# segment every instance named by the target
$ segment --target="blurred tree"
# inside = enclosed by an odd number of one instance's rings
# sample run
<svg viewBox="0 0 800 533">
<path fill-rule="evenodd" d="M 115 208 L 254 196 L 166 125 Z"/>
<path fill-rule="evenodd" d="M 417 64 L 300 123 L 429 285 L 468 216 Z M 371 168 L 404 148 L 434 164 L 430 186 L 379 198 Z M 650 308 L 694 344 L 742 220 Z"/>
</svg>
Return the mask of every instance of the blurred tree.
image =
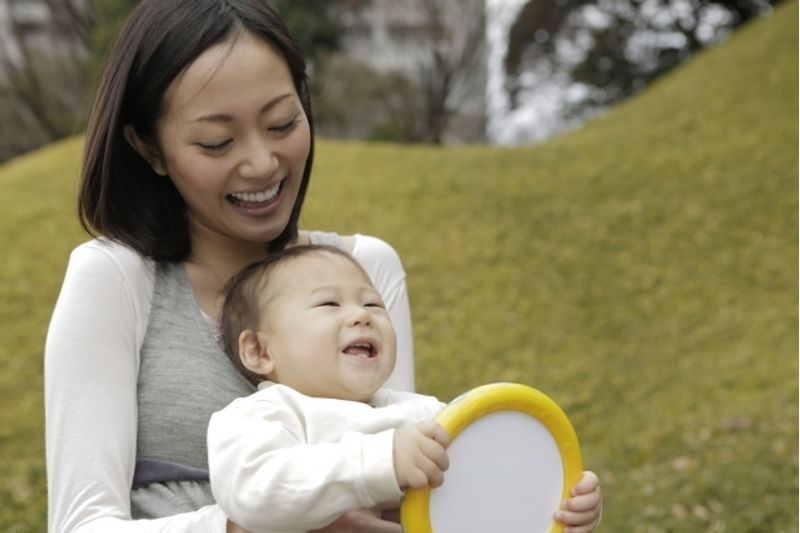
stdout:
<svg viewBox="0 0 800 533">
<path fill-rule="evenodd" d="M 581 113 L 607 106 L 634 93 L 663 73 L 673 68 L 699 50 L 721 41 L 734 29 L 752 18 L 771 11 L 772 0 L 556 0 L 552 2 L 530 1 L 525 4 L 510 31 L 505 66 L 508 77 L 508 88 L 514 103 L 522 90 L 536 91 L 536 84 L 566 74 L 566 79 L 582 88 L 581 95 L 566 112 Z"/>
<path fill-rule="evenodd" d="M 358 0 L 306 0 L 299 2 L 292 0 L 270 0 L 270 4 L 277 10 L 302 49 L 307 55 L 307 59 L 313 67 L 319 65 L 320 57 L 330 51 L 339 49 L 343 29 L 338 14 L 338 6 L 345 5 L 353 9 L 357 8 L 364 1 Z"/>
<path fill-rule="evenodd" d="M 315 97 L 314 103 L 317 132 L 323 136 L 402 142 L 422 141 L 424 137 L 422 111 L 422 95 L 418 86 L 409 77 L 397 72 L 378 72 L 366 65 L 343 54 L 334 52 L 323 57 L 321 63 L 322 71 L 316 84 L 318 93 Z"/>
<path fill-rule="evenodd" d="M 426 19 L 423 37 L 425 43 L 423 55 L 420 62 L 420 83 L 424 99 L 423 130 L 425 134 L 424 140 L 441 145 L 449 120 L 464 100 L 470 97 L 466 95 L 475 88 L 471 78 L 485 69 L 485 30 L 486 20 L 483 2 L 460 2 L 456 4 L 447 0 L 416 0 Z M 485 82 L 479 89 L 483 92 Z"/>
<path fill-rule="evenodd" d="M 91 56 L 86 66 L 86 78 L 90 85 L 98 79 L 100 66 L 110 43 L 120 28 L 125 18 L 140 0 L 90 0 L 95 19 L 95 23 L 90 31 L 90 40 Z"/>
<path fill-rule="evenodd" d="M 346 23 L 341 50 L 325 54 L 320 62 L 318 104 L 321 132 L 325 134 L 405 142 L 427 142 L 437 144 L 453 140 L 482 141 L 485 133 L 485 13 L 483 0 L 413 0 L 400 3 L 383 0 L 345 2 L 340 0 L 335 11 Z"/>
<path fill-rule="evenodd" d="M 74 133 L 78 129 L 85 103 L 82 67 L 88 55 L 88 41 L 93 19 L 83 0 L 5 0 L 6 11 L 0 67 L 0 161 Z"/>
</svg>

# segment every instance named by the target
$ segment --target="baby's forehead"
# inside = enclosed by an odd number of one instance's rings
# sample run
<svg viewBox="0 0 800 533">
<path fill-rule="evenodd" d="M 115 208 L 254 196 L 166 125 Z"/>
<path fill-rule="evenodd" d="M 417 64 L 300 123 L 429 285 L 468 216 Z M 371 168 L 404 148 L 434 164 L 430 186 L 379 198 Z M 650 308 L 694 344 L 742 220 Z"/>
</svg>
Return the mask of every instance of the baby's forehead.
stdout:
<svg viewBox="0 0 800 533">
<path fill-rule="evenodd" d="M 369 280 L 369 278 L 365 271 L 355 259 L 348 255 L 333 252 L 326 250 L 315 250 L 290 259 L 280 266 L 281 269 L 297 276 L 318 276 L 326 274 L 343 276 L 347 275 L 349 276 L 357 274 Z"/>
<path fill-rule="evenodd" d="M 265 288 L 269 292 L 271 288 L 279 292 L 281 288 L 310 289 L 320 285 L 332 286 L 357 283 L 362 284 L 367 288 L 375 289 L 372 282 L 365 270 L 351 257 L 324 250 L 320 250 L 290 258 L 279 265 L 271 272 Z"/>
</svg>

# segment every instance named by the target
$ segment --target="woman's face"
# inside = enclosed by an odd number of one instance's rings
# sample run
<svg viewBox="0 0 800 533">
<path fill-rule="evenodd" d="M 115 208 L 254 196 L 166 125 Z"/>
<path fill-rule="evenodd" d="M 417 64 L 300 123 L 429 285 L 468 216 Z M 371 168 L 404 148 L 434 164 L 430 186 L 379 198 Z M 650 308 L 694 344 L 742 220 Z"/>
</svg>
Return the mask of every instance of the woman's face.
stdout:
<svg viewBox="0 0 800 533">
<path fill-rule="evenodd" d="M 310 128 L 286 62 L 272 47 L 253 35 L 243 31 L 232 45 L 230 41 L 211 47 L 198 57 L 167 89 L 164 99 L 165 111 L 156 123 L 157 155 L 151 163 L 156 172 L 171 179 L 187 204 L 189 230 L 193 241 L 204 239 L 262 245 L 276 238 L 286 227 L 297 198 L 310 148 Z"/>
</svg>

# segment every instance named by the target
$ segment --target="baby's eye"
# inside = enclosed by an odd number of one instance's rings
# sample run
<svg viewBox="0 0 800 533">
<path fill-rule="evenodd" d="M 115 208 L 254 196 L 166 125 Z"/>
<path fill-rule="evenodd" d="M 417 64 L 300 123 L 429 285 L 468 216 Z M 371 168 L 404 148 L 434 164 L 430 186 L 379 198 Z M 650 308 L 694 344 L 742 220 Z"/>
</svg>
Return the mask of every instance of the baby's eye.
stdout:
<svg viewBox="0 0 800 533">
<path fill-rule="evenodd" d="M 329 301 L 325 301 L 318 304 L 317 307 L 338 307 L 339 303 L 335 301 L 331 300 Z"/>
<path fill-rule="evenodd" d="M 384 308 L 384 306 L 382 303 L 378 302 L 369 302 L 364 304 L 364 307 L 379 308 Z"/>
</svg>

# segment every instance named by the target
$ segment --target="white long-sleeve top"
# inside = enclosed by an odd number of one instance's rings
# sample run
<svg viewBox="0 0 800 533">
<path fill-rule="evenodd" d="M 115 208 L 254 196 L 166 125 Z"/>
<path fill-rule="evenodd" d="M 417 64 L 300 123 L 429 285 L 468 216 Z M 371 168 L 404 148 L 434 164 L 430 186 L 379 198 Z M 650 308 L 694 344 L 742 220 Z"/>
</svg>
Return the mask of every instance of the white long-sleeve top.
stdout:
<svg viewBox="0 0 800 533">
<path fill-rule="evenodd" d="M 398 504 L 402 495 L 395 475 L 393 459 L 393 428 L 434 418 L 444 405 L 433 397 L 385 389 L 378 391 L 369 404 L 343 400 L 308 397 L 286 386 L 265 381 L 254 394 L 238 399 L 211 417 L 208 434 L 208 453 L 212 491 L 218 504 L 233 521 L 254 533 L 301 533 L 327 525 L 347 510 L 372 507 L 381 503 Z"/>
<path fill-rule="evenodd" d="M 159 519 L 131 520 L 131 490 L 137 455 L 138 410 L 137 389 L 141 349 L 147 337 L 148 323 L 154 288 L 155 264 L 121 245 L 102 238 L 80 245 L 73 251 L 47 336 L 45 351 L 45 404 L 49 531 L 55 533 L 224 532 L 226 518 L 217 504 Z M 353 255 L 366 269 L 385 301 L 398 333 L 398 370 L 393 376 L 394 387 L 413 390 L 413 360 L 410 316 L 403 269 L 396 252 L 384 242 L 369 236 L 356 236 Z M 195 381 L 202 389 L 204 376 L 194 376 L 190 367 L 177 378 L 184 395 L 185 383 Z M 173 438 L 185 438 L 178 427 Z"/>
</svg>

